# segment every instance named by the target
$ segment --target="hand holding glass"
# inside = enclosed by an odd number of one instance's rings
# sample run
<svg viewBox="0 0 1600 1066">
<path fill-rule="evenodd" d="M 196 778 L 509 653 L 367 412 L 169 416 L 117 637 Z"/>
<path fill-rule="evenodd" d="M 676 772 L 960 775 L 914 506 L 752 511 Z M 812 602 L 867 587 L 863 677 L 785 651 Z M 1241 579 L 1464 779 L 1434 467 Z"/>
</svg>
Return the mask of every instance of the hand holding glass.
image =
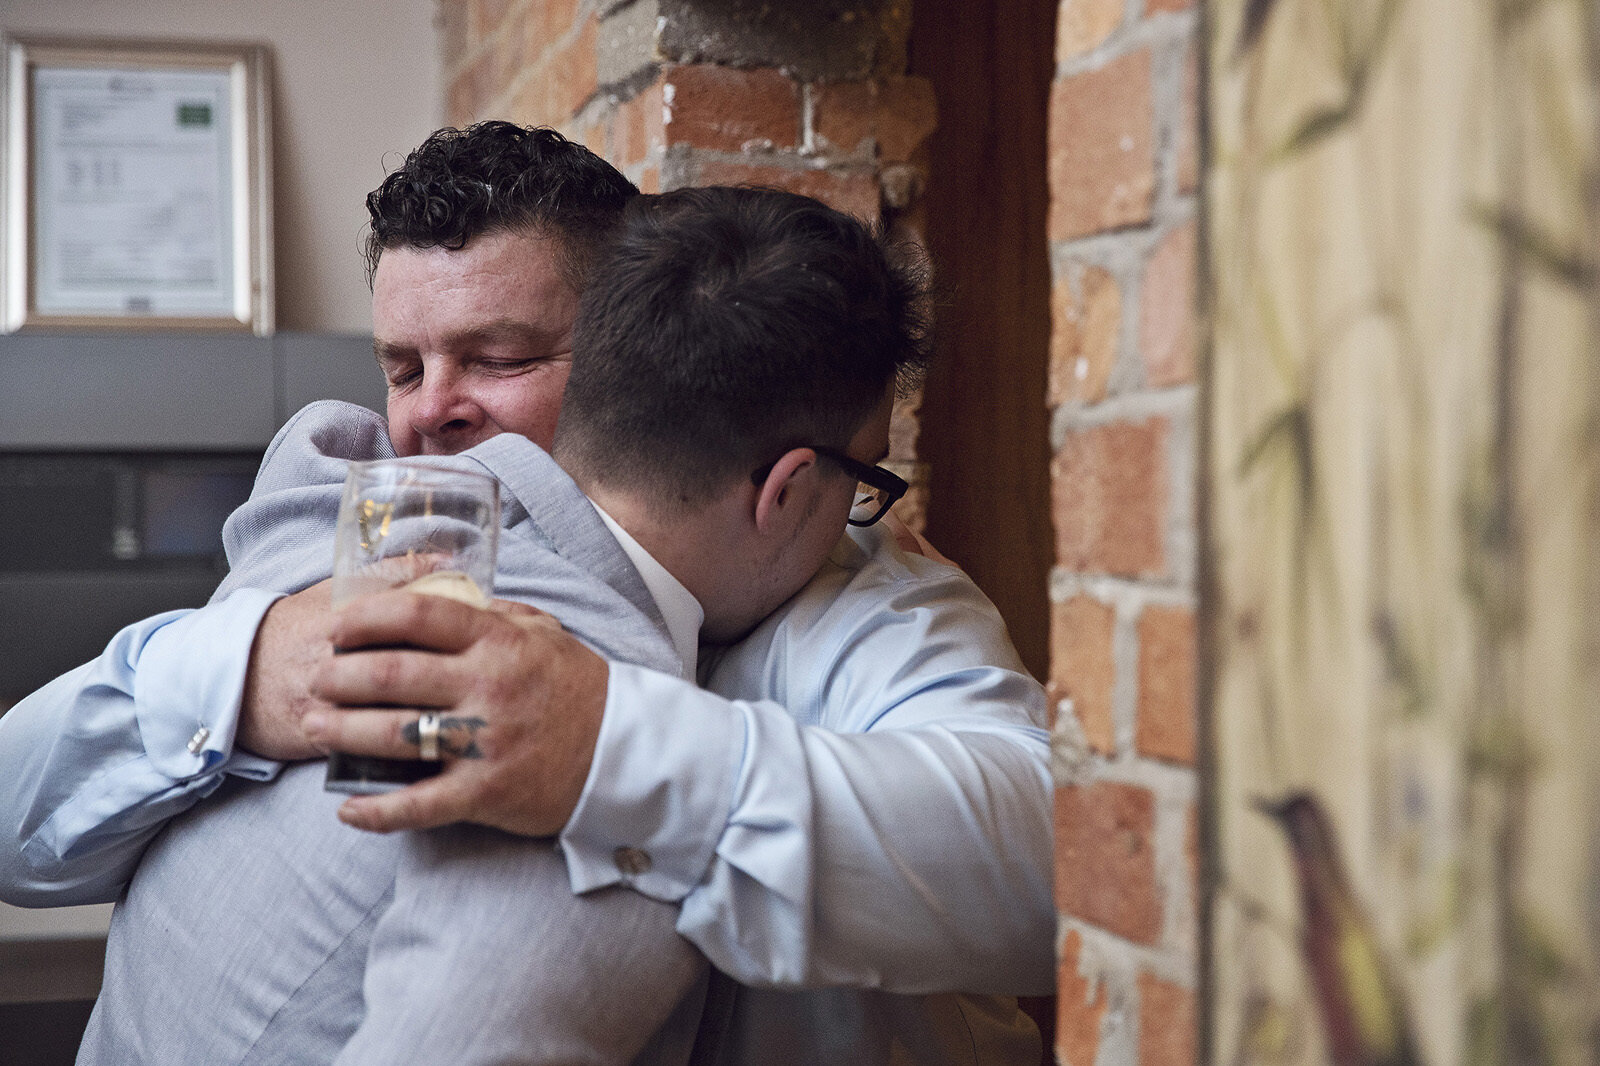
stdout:
<svg viewBox="0 0 1600 1066">
<path fill-rule="evenodd" d="M 335 609 L 372 592 L 399 588 L 457 599 L 486 608 L 492 595 L 499 523 L 498 483 L 487 475 L 437 463 L 401 459 L 350 464 L 337 521 L 331 595 Z M 326 786 L 331 791 L 366 793 L 392 790 L 439 772 L 438 760 L 394 760 L 331 753 Z"/>
</svg>

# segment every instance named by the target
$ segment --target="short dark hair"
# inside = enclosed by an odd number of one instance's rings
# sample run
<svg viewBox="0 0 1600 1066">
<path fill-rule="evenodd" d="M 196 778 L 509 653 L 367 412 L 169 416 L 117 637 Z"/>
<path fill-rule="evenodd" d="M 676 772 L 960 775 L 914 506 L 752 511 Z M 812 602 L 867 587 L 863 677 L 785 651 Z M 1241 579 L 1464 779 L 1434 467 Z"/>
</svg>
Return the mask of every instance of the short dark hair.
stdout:
<svg viewBox="0 0 1600 1066">
<path fill-rule="evenodd" d="M 913 381 L 927 362 L 928 336 L 922 260 L 888 244 L 880 231 L 808 197 L 770 189 L 705 187 L 640 197 L 628 205 L 615 241 L 581 294 L 574 334 L 573 358 L 554 450 L 569 471 L 642 494 L 660 506 L 697 506 L 790 448 L 819 445 L 844 449 L 893 383 Z"/>
<path fill-rule="evenodd" d="M 371 222 L 365 249 L 369 284 L 384 250 L 396 247 L 461 249 L 477 235 L 511 229 L 533 229 L 558 240 L 564 278 L 580 292 L 599 248 L 604 244 L 627 202 L 639 194 L 636 187 L 596 154 L 547 127 L 531 128 L 492 119 L 462 129 L 444 128 L 433 133 L 365 199 Z"/>
</svg>

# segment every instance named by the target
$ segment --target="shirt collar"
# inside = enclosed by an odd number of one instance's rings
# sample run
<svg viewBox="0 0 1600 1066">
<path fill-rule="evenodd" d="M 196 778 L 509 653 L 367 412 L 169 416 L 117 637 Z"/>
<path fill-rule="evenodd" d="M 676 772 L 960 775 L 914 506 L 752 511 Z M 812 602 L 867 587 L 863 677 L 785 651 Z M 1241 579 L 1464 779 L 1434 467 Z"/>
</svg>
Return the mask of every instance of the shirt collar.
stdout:
<svg viewBox="0 0 1600 1066">
<path fill-rule="evenodd" d="M 683 677 L 692 681 L 696 676 L 699 632 L 704 620 L 704 609 L 688 589 L 661 564 L 597 503 L 594 508 L 636 568 L 663 616 L 668 632 L 683 664 Z"/>
</svg>

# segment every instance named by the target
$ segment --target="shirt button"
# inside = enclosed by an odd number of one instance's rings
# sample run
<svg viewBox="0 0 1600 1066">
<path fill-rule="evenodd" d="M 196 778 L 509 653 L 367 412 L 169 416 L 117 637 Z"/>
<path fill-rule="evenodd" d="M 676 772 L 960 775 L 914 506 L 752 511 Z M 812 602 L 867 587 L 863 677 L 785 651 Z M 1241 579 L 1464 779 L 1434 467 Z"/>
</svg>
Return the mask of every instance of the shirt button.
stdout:
<svg viewBox="0 0 1600 1066">
<path fill-rule="evenodd" d="M 202 726 L 195 733 L 187 743 L 187 749 L 189 753 L 197 755 L 202 751 L 211 734 L 209 728 Z"/>
<path fill-rule="evenodd" d="M 627 876 L 638 876 L 649 872 L 652 866 L 652 861 L 648 853 L 639 848 L 627 846 L 621 846 L 615 849 L 613 856 L 615 865 L 620 872 Z"/>
</svg>

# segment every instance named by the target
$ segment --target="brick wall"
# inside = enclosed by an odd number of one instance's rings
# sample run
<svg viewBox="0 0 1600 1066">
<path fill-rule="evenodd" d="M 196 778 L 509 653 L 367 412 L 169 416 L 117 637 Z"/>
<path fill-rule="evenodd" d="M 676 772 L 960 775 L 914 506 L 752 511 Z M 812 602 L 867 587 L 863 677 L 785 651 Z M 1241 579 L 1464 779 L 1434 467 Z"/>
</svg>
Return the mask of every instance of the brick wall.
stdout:
<svg viewBox="0 0 1600 1066">
<path fill-rule="evenodd" d="M 1050 107 L 1052 344 L 1048 402 L 1052 408 L 1052 485 L 1058 562 L 1052 575 L 1051 694 L 1057 709 L 1054 768 L 1057 782 L 1057 901 L 1061 919 L 1056 1059 L 1067 1066 L 1166 1066 L 1197 1061 L 1198 892 L 1195 667 L 1196 540 L 1193 489 L 1197 472 L 1194 284 L 1197 240 L 1197 13 L 1187 0 L 1064 0 L 1058 14 L 1057 71 Z"/>
<path fill-rule="evenodd" d="M 863 218 L 886 221 L 899 234 L 915 239 L 919 231 L 917 198 L 926 178 L 917 152 L 937 121 L 932 88 L 924 79 L 905 76 L 909 5 L 881 0 L 810 5 L 697 4 L 676 0 L 638 0 L 621 4 L 591 0 L 440 0 L 448 116 L 453 125 L 491 117 L 555 127 L 608 159 L 647 192 L 690 185 L 754 183 L 791 189 Z M 918 397 L 897 404 L 888 462 L 914 486 L 896 512 L 920 529 L 927 478 L 916 456 Z"/>
</svg>

